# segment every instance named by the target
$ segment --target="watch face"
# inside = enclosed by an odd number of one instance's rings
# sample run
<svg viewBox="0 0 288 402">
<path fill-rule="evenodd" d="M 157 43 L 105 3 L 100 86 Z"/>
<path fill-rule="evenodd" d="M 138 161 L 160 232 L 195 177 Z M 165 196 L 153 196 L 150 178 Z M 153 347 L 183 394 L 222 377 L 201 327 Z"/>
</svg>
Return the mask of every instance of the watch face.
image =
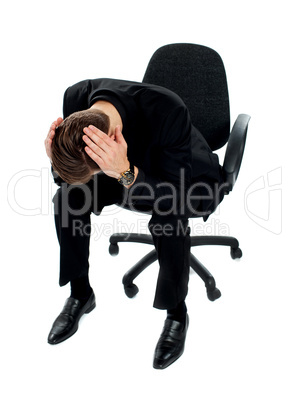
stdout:
<svg viewBox="0 0 288 402">
<path fill-rule="evenodd" d="M 119 181 L 120 181 L 120 183 L 124 185 L 128 185 L 132 183 L 134 179 L 134 174 L 130 171 L 128 171 L 124 173 L 123 172 L 122 176 Z"/>
</svg>

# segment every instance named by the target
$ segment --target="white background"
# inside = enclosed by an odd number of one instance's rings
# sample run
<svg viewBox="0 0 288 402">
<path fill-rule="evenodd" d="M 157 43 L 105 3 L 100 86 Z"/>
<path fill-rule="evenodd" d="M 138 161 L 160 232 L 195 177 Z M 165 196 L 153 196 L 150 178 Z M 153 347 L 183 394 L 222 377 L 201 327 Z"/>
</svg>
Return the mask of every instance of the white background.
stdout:
<svg viewBox="0 0 288 402">
<path fill-rule="evenodd" d="M 2 401 L 62 401 L 97 400 L 102 402 L 123 399 L 142 401 L 154 400 L 234 401 L 268 401 L 287 402 L 287 268 L 287 235 L 286 196 L 287 164 L 284 158 L 287 145 L 287 32 L 286 7 L 284 1 L 169 1 L 60 1 L 39 2 L 15 0 L 1 6 L 1 179 L 1 279 L 0 284 L 1 310 L 0 353 L 1 375 L 0 397 Z M 187 299 L 190 321 L 185 353 L 177 362 L 162 372 L 152 369 L 153 352 L 165 319 L 165 312 L 152 308 L 157 272 L 156 262 L 137 279 L 140 291 L 135 300 L 126 298 L 121 285 L 122 274 L 152 247 L 141 245 L 121 245 L 120 254 L 114 258 L 108 254 L 109 234 L 127 227 L 143 230 L 149 217 L 113 208 L 92 221 L 103 229 L 101 239 L 91 239 L 91 281 L 97 297 L 97 309 L 81 320 L 79 331 L 72 338 L 57 346 L 48 345 L 47 336 L 51 326 L 69 294 L 68 287 L 58 288 L 58 245 L 55 233 L 51 200 L 56 188 L 49 174 L 49 162 L 44 151 L 44 140 L 50 124 L 62 113 L 62 96 L 66 87 L 86 78 L 107 77 L 141 81 L 150 57 L 159 46 L 176 42 L 191 42 L 212 47 L 221 55 L 226 68 L 230 97 L 232 123 L 240 112 L 252 115 L 242 168 L 234 190 L 205 225 L 200 220 L 190 223 L 198 233 L 221 234 L 225 231 L 239 239 L 243 254 L 242 260 L 232 261 L 227 248 L 207 247 L 195 250 L 195 254 L 214 274 L 223 296 L 212 304 L 207 298 L 204 285 L 196 275 L 191 275 L 189 295 Z"/>
</svg>

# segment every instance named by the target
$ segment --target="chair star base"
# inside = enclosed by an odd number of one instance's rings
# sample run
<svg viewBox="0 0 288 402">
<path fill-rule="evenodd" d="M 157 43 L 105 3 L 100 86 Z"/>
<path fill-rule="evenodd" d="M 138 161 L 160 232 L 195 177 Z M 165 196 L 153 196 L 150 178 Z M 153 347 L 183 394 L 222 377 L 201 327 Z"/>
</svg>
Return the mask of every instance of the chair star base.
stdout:
<svg viewBox="0 0 288 402">
<path fill-rule="evenodd" d="M 154 249 L 147 254 L 131 268 L 125 274 L 122 281 L 127 297 L 132 298 L 138 293 L 139 289 L 133 282 L 136 277 L 151 264 L 157 260 L 156 250 Z M 191 236 L 190 239 L 191 243 L 191 247 L 207 245 L 216 245 L 229 246 L 231 258 L 234 259 L 242 257 L 242 252 L 239 247 L 239 243 L 236 238 L 227 236 Z M 190 252 L 190 266 L 200 278 L 204 281 L 207 292 L 207 296 L 210 301 L 214 301 L 221 297 L 221 292 L 216 286 L 216 282 L 213 276 L 201 262 Z M 154 245 L 153 244 L 152 236 L 134 233 L 116 233 L 111 236 L 110 239 L 109 253 L 114 256 L 119 253 L 118 242 L 130 242 Z"/>
</svg>

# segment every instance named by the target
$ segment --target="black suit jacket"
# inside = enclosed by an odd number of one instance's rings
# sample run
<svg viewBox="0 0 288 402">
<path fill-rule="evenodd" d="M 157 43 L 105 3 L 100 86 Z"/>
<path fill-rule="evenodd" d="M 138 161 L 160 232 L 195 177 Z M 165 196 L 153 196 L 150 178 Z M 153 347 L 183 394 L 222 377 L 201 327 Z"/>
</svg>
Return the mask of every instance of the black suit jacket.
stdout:
<svg viewBox="0 0 288 402">
<path fill-rule="evenodd" d="M 193 119 L 184 103 L 178 95 L 165 88 L 149 84 L 106 78 L 81 81 L 70 87 L 64 92 L 63 111 L 64 118 L 77 111 L 88 109 L 98 100 L 106 100 L 112 103 L 121 115 L 123 126 L 122 133 L 128 145 L 128 160 L 139 169 L 138 178 L 132 187 L 134 199 L 141 196 L 141 203 L 145 203 L 145 196 L 148 200 L 153 190 L 155 198 L 162 197 L 164 206 L 171 194 L 171 185 L 179 192 L 185 190 L 194 185 L 195 189 L 194 194 L 205 195 L 205 188 L 196 187 L 196 183 L 200 182 L 212 186 L 216 183 L 222 183 L 222 176 L 217 155 L 212 152 L 204 138 L 192 123 Z M 211 211 L 211 200 L 203 199 L 200 209 L 202 211 Z"/>
</svg>

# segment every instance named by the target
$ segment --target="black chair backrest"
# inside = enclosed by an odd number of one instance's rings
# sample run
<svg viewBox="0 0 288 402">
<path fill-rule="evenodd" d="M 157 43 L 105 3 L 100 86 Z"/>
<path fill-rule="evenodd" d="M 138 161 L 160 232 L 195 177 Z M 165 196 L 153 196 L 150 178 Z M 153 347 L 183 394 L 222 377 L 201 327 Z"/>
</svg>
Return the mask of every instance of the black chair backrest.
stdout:
<svg viewBox="0 0 288 402">
<path fill-rule="evenodd" d="M 230 120 L 229 99 L 225 69 L 221 57 L 213 50 L 205 46 L 192 44 L 181 43 L 166 45 L 160 48 L 154 53 L 147 67 L 143 80 L 143 82 L 162 86 L 171 90 L 180 96 L 188 107 L 193 125 L 202 133 L 212 150 L 216 150 L 220 148 L 227 142 L 230 131 Z"/>
</svg>

